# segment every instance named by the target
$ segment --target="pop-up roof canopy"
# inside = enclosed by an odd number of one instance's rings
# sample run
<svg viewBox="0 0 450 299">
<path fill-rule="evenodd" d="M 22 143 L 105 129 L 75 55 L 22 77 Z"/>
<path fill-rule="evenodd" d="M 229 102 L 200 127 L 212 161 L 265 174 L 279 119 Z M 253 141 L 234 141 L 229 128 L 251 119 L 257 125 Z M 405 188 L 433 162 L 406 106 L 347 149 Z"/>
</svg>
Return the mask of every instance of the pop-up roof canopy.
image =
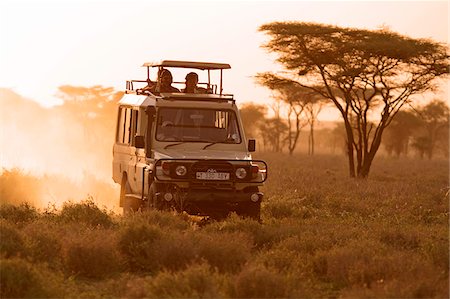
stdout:
<svg viewBox="0 0 450 299">
<path fill-rule="evenodd" d="M 209 89 L 211 80 L 210 77 L 210 70 L 220 70 L 220 77 L 219 94 L 222 95 L 223 88 L 222 87 L 222 73 L 224 69 L 231 69 L 231 65 L 223 63 L 201 62 L 188 61 L 166 60 L 160 60 L 162 61 L 150 62 L 144 63 L 142 66 L 147 68 L 147 80 L 150 80 L 150 68 L 154 67 L 158 67 L 160 69 L 166 67 L 189 68 L 197 69 L 202 70 L 207 70 L 208 74 L 208 82 L 207 84 Z"/>
<path fill-rule="evenodd" d="M 212 70 L 225 69 L 229 69 L 232 67 L 228 64 L 221 63 L 201 62 L 183 61 L 167 60 L 163 60 L 161 61 L 144 63 L 142 66 L 145 67 L 172 67 L 187 68 L 191 68 L 203 70 Z"/>
</svg>

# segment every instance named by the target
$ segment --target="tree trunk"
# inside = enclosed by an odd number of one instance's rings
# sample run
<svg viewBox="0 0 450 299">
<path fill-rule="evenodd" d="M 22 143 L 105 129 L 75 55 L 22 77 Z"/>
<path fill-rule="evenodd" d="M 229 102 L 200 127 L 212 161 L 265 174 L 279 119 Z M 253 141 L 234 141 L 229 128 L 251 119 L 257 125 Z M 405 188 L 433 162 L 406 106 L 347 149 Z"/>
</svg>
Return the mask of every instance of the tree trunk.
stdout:
<svg viewBox="0 0 450 299">
<path fill-rule="evenodd" d="M 347 151 L 348 157 L 349 173 L 350 177 L 355 177 L 355 173 L 354 152 L 354 146 L 353 148 L 354 139 L 352 129 L 348 119 L 344 118 L 344 122 L 346 131 L 347 139 Z"/>
<path fill-rule="evenodd" d="M 358 172 L 358 178 L 367 178 L 369 174 L 372 163 L 375 156 L 381 144 L 382 136 L 382 134 L 385 128 L 385 126 L 381 127 L 379 131 L 375 134 L 370 150 L 364 156 L 364 161 L 362 161 L 362 165 L 360 170 Z"/>
<path fill-rule="evenodd" d="M 311 122 L 310 129 L 310 155 L 314 156 L 314 122 Z"/>
</svg>

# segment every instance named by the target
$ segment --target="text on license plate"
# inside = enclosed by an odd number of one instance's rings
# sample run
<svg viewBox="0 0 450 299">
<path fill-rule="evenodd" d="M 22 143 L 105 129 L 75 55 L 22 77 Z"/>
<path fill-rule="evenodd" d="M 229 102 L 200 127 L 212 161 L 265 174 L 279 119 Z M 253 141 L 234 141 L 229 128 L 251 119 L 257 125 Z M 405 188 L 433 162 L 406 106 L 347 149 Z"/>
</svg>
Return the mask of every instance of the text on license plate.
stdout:
<svg viewBox="0 0 450 299">
<path fill-rule="evenodd" d="M 197 172 L 196 174 L 196 178 L 200 180 L 229 180 L 230 174 L 228 173 L 224 173 L 206 172 Z"/>
</svg>

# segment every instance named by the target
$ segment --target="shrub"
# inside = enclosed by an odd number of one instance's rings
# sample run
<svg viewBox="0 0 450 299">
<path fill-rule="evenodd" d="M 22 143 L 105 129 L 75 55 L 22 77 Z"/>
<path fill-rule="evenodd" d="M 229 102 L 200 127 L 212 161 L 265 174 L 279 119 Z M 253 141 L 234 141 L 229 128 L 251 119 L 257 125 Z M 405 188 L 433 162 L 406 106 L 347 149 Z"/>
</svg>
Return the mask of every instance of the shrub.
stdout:
<svg viewBox="0 0 450 299">
<path fill-rule="evenodd" d="M 190 226 L 188 220 L 184 215 L 176 214 L 171 212 L 154 210 L 149 210 L 141 213 L 135 213 L 129 217 L 124 219 L 125 222 L 132 222 L 137 220 L 141 218 L 148 223 L 152 225 L 156 225 L 162 228 L 166 229 L 181 230 L 187 230 Z"/>
<path fill-rule="evenodd" d="M 337 247 L 327 251 L 319 251 L 315 256 L 313 260 L 313 271 L 318 277 L 341 286 L 345 286 L 355 284 L 369 286 L 374 282 L 385 277 L 386 272 L 383 261 L 379 259 L 385 255 L 380 242 L 360 241 L 356 240 L 342 247 Z"/>
<path fill-rule="evenodd" d="M 116 245 L 114 239 L 109 235 L 110 231 L 96 231 L 96 232 L 73 241 L 67 246 L 65 254 L 65 266 L 67 271 L 72 274 L 78 275 L 82 277 L 96 279 L 103 278 L 116 273 L 120 268 L 120 258 L 116 250 Z"/>
<path fill-rule="evenodd" d="M 157 275 L 150 283 L 148 289 L 149 297 L 158 298 L 216 298 L 220 297 L 220 276 L 211 270 L 207 264 L 200 264 L 198 265 L 194 265 L 183 271 L 175 273 L 164 271 Z"/>
<path fill-rule="evenodd" d="M 21 259 L 15 259 L 1 260 L 0 263 L 0 298 L 34 298 L 49 297 L 52 295 L 43 287 L 43 282 L 39 275 L 32 265 Z"/>
<path fill-rule="evenodd" d="M 29 235 L 28 241 L 29 253 L 32 258 L 36 261 L 52 263 L 60 258 L 61 248 L 62 248 L 61 243 L 58 237 L 54 235 L 51 232 L 43 230 L 45 231 L 36 231 Z"/>
<path fill-rule="evenodd" d="M 105 210 L 100 210 L 94 202 L 90 199 L 78 203 L 72 203 L 70 202 L 64 203 L 63 207 L 60 213 L 57 218 L 62 222 L 67 223 L 73 222 L 74 223 L 84 223 L 90 226 L 94 227 L 101 226 L 99 227 L 110 228 L 113 224 L 112 218 L 107 213 Z"/>
<path fill-rule="evenodd" d="M 253 260 L 253 262 L 263 265 L 268 268 L 274 269 L 280 272 L 286 273 L 294 271 L 294 268 L 297 267 L 300 262 L 301 264 L 301 258 L 299 254 L 293 251 L 282 249 L 277 248 L 273 249 L 260 251 L 258 255 Z"/>
<path fill-rule="evenodd" d="M 241 233 L 213 233 L 209 234 L 203 234 L 199 235 L 194 238 L 195 246 L 198 253 L 199 257 L 207 261 L 212 267 L 216 267 L 220 272 L 232 271 L 230 272 L 238 271 L 245 262 L 250 258 L 252 245 L 251 242 L 247 236 Z"/>
<path fill-rule="evenodd" d="M 20 233 L 11 225 L 1 220 L 0 225 L 0 236 L 1 240 L 0 245 L 0 252 L 1 256 L 5 257 L 9 257 L 22 254 L 26 252 L 23 239 Z"/>
<path fill-rule="evenodd" d="M 39 217 L 38 211 L 27 203 L 23 203 L 18 206 L 13 205 L 9 204 L 4 204 L 0 206 L 0 219 L 4 219 L 12 223 L 20 224 L 32 221 Z"/>
<path fill-rule="evenodd" d="M 155 260 L 154 243 L 162 237 L 162 233 L 161 229 L 138 219 L 136 221 L 128 223 L 119 233 L 119 238 L 118 245 L 120 252 L 124 255 L 126 263 L 132 271 L 155 271 L 157 266 Z"/>
<path fill-rule="evenodd" d="M 173 271 L 185 270 L 197 257 L 196 250 L 193 240 L 190 235 L 185 233 L 174 232 L 172 233 L 166 233 L 164 237 L 156 241 L 150 248 L 153 252 L 153 258 L 155 263 L 156 269 L 165 269 Z"/>
<path fill-rule="evenodd" d="M 252 266 L 243 270 L 235 277 L 234 284 L 233 297 L 242 298 L 275 298 L 286 297 L 289 295 L 289 291 L 287 287 L 286 279 L 282 274 L 261 266 Z"/>
<path fill-rule="evenodd" d="M 242 233 L 248 235 L 258 249 L 271 246 L 275 243 L 289 236 L 297 234 L 300 230 L 298 223 L 274 223 L 270 225 L 262 224 L 256 221 L 249 219 L 244 219 L 233 214 L 223 222 L 217 222 L 203 228 L 205 232 L 219 232 Z"/>
</svg>

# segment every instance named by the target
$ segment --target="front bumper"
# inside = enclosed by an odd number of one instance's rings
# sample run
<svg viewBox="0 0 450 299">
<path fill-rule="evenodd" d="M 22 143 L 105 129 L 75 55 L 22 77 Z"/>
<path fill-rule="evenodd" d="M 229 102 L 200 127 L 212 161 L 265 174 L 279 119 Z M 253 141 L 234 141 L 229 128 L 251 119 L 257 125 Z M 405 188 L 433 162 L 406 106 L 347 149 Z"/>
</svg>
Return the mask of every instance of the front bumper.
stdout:
<svg viewBox="0 0 450 299">
<path fill-rule="evenodd" d="M 262 202 L 264 194 L 258 191 L 254 192 L 227 191 L 209 190 L 190 190 L 186 192 L 186 197 L 185 197 L 188 202 L 221 202 L 234 203 L 247 202 L 251 201 L 256 203 L 257 202 Z"/>
</svg>

